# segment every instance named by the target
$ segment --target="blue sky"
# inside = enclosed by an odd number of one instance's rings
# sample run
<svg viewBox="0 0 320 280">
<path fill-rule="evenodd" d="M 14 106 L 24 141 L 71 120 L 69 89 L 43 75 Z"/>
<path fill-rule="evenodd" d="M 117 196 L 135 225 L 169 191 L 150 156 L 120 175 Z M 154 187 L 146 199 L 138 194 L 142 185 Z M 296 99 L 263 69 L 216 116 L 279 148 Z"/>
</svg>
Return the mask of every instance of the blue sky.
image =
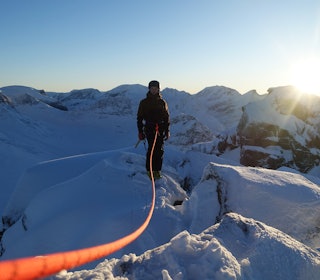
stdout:
<svg viewBox="0 0 320 280">
<path fill-rule="evenodd" d="M 248 0 L 163 0 L 159 1 L 149 0 L 53 0 L 0 0 L 0 86 L 15 85 L 25 85 L 49 91 L 69 91 L 73 89 L 94 88 L 104 91 L 122 84 L 147 84 L 150 79 L 158 79 L 161 83 L 162 88 L 169 87 L 196 93 L 208 86 L 221 85 L 233 88 L 242 93 L 255 89 L 261 94 L 265 93 L 269 87 L 282 86 L 297 82 L 304 73 L 317 69 L 320 59 L 320 2 L 316 0 L 270 0 L 266 1 Z M 298 70 L 302 64 L 306 68 L 300 74 Z M 310 66 L 310 62 L 316 61 L 316 65 Z"/>
</svg>

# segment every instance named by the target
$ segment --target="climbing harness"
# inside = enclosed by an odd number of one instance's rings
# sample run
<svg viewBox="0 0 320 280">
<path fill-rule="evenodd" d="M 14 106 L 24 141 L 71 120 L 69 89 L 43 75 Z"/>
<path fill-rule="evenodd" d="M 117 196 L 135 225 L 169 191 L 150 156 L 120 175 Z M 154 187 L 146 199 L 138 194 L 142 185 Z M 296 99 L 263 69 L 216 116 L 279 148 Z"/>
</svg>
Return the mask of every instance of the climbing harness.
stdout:
<svg viewBox="0 0 320 280">
<path fill-rule="evenodd" d="M 16 259 L 12 260 L 0 261 L 0 280 L 18 280 L 40 279 L 57 273 L 63 270 L 67 270 L 94 261 L 111 254 L 121 249 L 134 241 L 142 234 L 149 224 L 153 214 L 155 203 L 155 184 L 152 169 L 152 161 L 153 153 L 158 133 L 158 125 L 156 125 L 156 131 L 150 157 L 150 166 L 152 185 L 152 200 L 148 215 L 143 223 L 132 233 L 112 242 L 92 247 L 76 250 L 66 252 L 49 254 L 44 256 L 39 256 Z"/>
</svg>

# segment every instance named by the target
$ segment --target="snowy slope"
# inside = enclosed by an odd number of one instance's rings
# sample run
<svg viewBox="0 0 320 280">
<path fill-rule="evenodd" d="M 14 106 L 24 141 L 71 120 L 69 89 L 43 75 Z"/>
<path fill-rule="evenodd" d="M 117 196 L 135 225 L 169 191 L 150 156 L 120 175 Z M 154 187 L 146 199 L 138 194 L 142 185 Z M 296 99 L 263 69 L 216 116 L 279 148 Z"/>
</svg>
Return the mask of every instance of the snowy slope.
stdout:
<svg viewBox="0 0 320 280">
<path fill-rule="evenodd" d="M 189 231 L 197 233 L 208 227 L 213 223 L 220 220 L 225 213 L 232 212 L 238 213 L 244 216 L 256 219 L 283 231 L 300 241 L 314 248 L 320 248 L 319 229 L 318 229 L 320 205 L 319 194 L 320 196 L 320 189 L 319 185 L 309 180 L 304 176 L 285 171 L 266 170 L 259 168 L 234 166 L 225 164 L 210 163 L 204 171 L 203 178 L 195 188 L 190 198 L 184 205 L 188 213 L 191 213 L 191 218 L 187 216 L 187 220 L 191 222 Z M 216 195 L 208 195 L 209 192 Z"/>
<path fill-rule="evenodd" d="M 269 255 L 264 266 L 268 267 L 273 263 L 279 254 L 286 254 L 284 258 L 278 257 L 284 264 L 291 258 L 303 263 L 288 274 L 287 270 L 273 271 L 271 276 L 294 276 L 298 274 L 309 277 L 307 273 L 318 275 L 320 254 L 310 248 L 318 245 L 317 228 L 318 186 L 300 175 L 282 171 L 274 171 L 209 163 L 205 169 L 201 180 L 187 200 L 187 195 L 178 185 L 179 176 L 168 166 L 164 169 L 166 176 L 158 183 L 156 207 L 152 221 L 145 233 L 135 242 L 113 256 L 119 258 L 125 254 L 135 254 L 124 257 L 120 262 L 124 267 L 124 261 L 134 267 L 119 274 L 131 278 L 131 274 L 150 279 L 166 268 L 168 275 L 180 274 L 183 279 L 193 279 L 194 274 L 210 277 L 213 272 L 217 280 L 220 272 L 225 278 L 230 273 L 239 277 L 251 271 L 253 279 L 258 275 L 267 280 L 271 272 L 264 267 L 257 268 L 250 263 L 259 263 L 267 251 Z M 42 163 L 28 170 L 23 181 L 29 183 L 16 190 L 21 194 L 31 192 L 33 199 L 27 203 L 22 202 L 29 197 L 17 197 L 11 201 L 11 205 L 28 205 L 19 221 L 5 232 L 2 245 L 6 248 L 3 259 L 42 254 L 85 247 L 112 241 L 128 233 L 140 224 L 146 215 L 151 193 L 150 181 L 144 173 L 144 156 L 135 154 L 132 149 L 84 155 Z M 224 226 L 225 216 L 220 211 L 242 213 L 259 221 L 268 221 L 271 226 L 278 225 L 283 231 L 291 234 L 297 240 L 259 222 L 242 218 L 227 219 L 230 228 L 224 229 L 217 238 L 215 232 Z M 162 253 L 161 258 L 180 259 L 179 263 L 171 262 L 165 265 L 155 257 Z M 189 264 L 194 262 L 194 258 L 198 259 L 197 266 L 201 270 L 189 274 Z M 207 233 L 217 220 L 221 222 L 213 227 L 217 228 L 209 239 Z M 224 255 L 228 256 L 228 272 L 221 272 L 221 267 L 226 266 Z M 202 268 L 212 261 L 216 266 L 215 270 Z M 105 263 L 106 267 L 117 265 L 119 261 L 111 260 Z M 302 238 L 310 247 L 298 242 Z M 223 193 L 223 206 L 220 200 L 219 193 Z M 182 205 L 174 206 L 176 201 L 183 201 Z M 87 270 L 79 274 L 92 275 Z M 305 234 L 315 232 L 314 238 Z M 141 255 L 142 262 L 133 255 Z M 212 246 L 218 251 L 212 255 Z M 42 186 L 41 190 L 29 186 Z M 147 251 L 159 246 L 154 252 Z M 254 247 L 258 252 L 252 253 Z M 255 224 L 251 232 L 250 227 Z"/>
<path fill-rule="evenodd" d="M 294 139 L 302 145 L 306 145 L 314 135 L 319 132 L 320 98 L 310 95 L 304 95 L 290 87 L 279 87 L 281 88 L 270 89 L 270 93 L 266 95 L 264 99 L 247 105 L 248 114 L 245 115 L 248 119 L 247 122 L 263 123 L 267 121 L 270 124 L 277 126 L 282 129 L 285 129 L 291 132 Z"/>
<path fill-rule="evenodd" d="M 202 139 L 211 140 L 216 132 L 227 129 L 241 113 L 241 106 L 261 97 L 257 97 L 253 92 L 242 97 L 236 91 L 214 86 L 200 94 L 196 104 L 196 97 L 170 89 L 164 95 L 172 93 L 171 111 L 173 116 L 172 137 L 165 145 L 164 177 L 156 183 L 156 206 L 151 222 L 141 237 L 128 246 L 103 260 L 87 264 L 77 272 L 62 272 L 51 279 L 320 279 L 319 231 L 318 226 L 320 179 L 316 174 L 303 174 L 291 169 L 271 170 L 239 166 L 239 149 L 227 151 L 219 157 L 192 148 L 186 136 L 198 131 L 190 139 L 204 132 Z M 151 184 L 144 169 L 145 148 L 142 142 L 135 150 L 136 134 L 135 112 L 140 99 L 145 96 L 145 87 L 137 85 L 123 85 L 110 92 L 113 97 L 90 88 L 69 93 L 46 93 L 47 97 L 68 106 L 68 111 L 53 107 L 45 100 L 37 102 L 17 103 L 14 98 L 27 92 L 37 100 L 41 100 L 34 89 L 9 87 L 0 89 L 13 101 L 14 108 L 0 102 L 1 114 L 0 154 L 6 158 L 6 166 L 1 175 L 4 179 L 1 188 L 5 198 L 0 206 L 5 231 L 1 240 L 2 255 L 0 260 L 82 248 L 112 241 L 136 229 L 147 215 L 151 200 Z M 229 121 L 225 113 L 223 101 L 232 103 Z M 209 108 L 217 93 L 219 107 Z M 210 135 L 215 123 L 220 123 L 219 128 Z"/>
<path fill-rule="evenodd" d="M 119 259 L 109 259 L 101 263 L 92 271 L 84 270 L 72 273 L 64 271 L 52 279 L 95 279 L 191 279 L 258 279 L 262 280 L 279 279 L 318 279 L 320 272 L 320 261 L 319 254 L 285 234 L 260 222 L 234 214 L 227 214 L 222 221 L 214 226 L 210 227 L 198 235 L 191 234 L 187 231 L 183 231 L 162 246 L 146 252 L 139 256 L 132 254 L 126 255 Z"/>
</svg>

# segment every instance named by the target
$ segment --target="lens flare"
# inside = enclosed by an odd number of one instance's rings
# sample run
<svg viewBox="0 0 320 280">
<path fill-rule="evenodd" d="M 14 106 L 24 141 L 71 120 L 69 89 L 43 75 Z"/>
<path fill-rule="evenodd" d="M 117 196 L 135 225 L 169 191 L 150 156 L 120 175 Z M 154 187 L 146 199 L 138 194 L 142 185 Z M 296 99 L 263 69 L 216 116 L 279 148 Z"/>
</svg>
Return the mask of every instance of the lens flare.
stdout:
<svg viewBox="0 0 320 280">
<path fill-rule="evenodd" d="M 297 62 L 292 66 L 291 83 L 292 85 L 302 92 L 312 94 L 320 95 L 320 58 L 307 58 L 309 59 L 304 59 Z"/>
</svg>

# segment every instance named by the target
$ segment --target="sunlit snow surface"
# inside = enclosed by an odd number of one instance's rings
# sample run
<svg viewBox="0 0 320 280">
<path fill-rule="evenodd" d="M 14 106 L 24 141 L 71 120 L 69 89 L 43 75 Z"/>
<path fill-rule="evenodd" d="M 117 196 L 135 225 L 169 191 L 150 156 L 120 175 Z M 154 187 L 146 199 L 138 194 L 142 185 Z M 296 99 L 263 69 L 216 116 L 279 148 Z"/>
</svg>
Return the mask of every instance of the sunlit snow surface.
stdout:
<svg viewBox="0 0 320 280">
<path fill-rule="evenodd" d="M 269 279 L 320 279 L 319 231 L 320 194 L 319 177 L 301 174 L 291 169 L 271 170 L 239 166 L 239 151 L 235 150 L 218 157 L 196 151 L 180 149 L 169 142 L 165 147 L 163 178 L 156 182 L 156 206 L 151 222 L 140 238 L 117 253 L 69 272 L 63 271 L 50 279 Z M 113 241 L 135 230 L 144 220 L 150 207 L 152 190 L 150 181 L 145 172 L 145 147 L 142 142 L 134 149 L 137 139 L 135 116 L 106 115 L 96 111 L 60 111 L 40 103 L 32 105 L 22 105 L 16 110 L 7 110 L 0 122 L 5 129 L 1 135 L 1 153 L 5 161 L 2 187 L 5 199 L 1 203 L 1 216 L 19 220 L 5 231 L 2 240 L 3 253 L 0 260 L 29 256 L 43 255 L 54 252 L 77 249 Z M 183 189 L 185 177 L 192 183 L 190 190 Z"/>
</svg>

